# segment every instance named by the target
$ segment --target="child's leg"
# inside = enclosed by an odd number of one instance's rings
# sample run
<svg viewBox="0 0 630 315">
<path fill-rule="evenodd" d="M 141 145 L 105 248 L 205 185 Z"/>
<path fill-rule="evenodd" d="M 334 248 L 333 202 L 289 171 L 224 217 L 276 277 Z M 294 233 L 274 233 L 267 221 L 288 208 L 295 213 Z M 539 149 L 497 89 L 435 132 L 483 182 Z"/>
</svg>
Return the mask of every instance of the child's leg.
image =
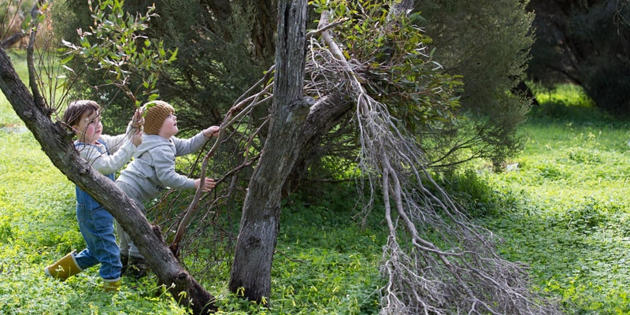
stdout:
<svg viewBox="0 0 630 315">
<path fill-rule="evenodd" d="M 121 251 L 121 255 L 125 256 L 120 258 L 125 259 L 124 266 L 124 273 L 138 278 L 145 276 L 148 268 L 141 253 L 140 252 L 124 229 L 117 223 L 117 230 Z M 117 181 L 116 183 L 121 190 L 124 191 L 127 196 L 134 200 L 145 214 L 145 209 L 142 203 L 141 195 L 131 186 L 123 182 Z"/>
<path fill-rule="evenodd" d="M 76 211 L 77 219 L 79 225 L 80 231 L 84 239 L 87 243 L 88 238 L 91 238 L 91 234 L 92 226 L 89 212 L 91 210 L 84 205 L 78 203 Z M 74 255 L 75 260 L 77 264 L 82 270 L 98 264 L 100 262 L 92 254 L 89 249 L 90 247 L 88 242 L 88 247 L 79 253 Z"/>
<path fill-rule="evenodd" d="M 88 247 L 86 251 L 92 259 L 96 259 L 101 265 L 99 273 L 103 279 L 112 280 L 120 278 L 122 265 L 120 259 L 120 254 L 118 246 L 115 241 L 113 222 L 114 220 L 110 213 L 102 207 L 97 207 L 86 213 L 82 224 L 80 222 L 80 228 Z M 77 260 L 81 266 L 79 260 L 79 253 Z"/>
<path fill-rule="evenodd" d="M 123 228 L 117 222 L 117 232 L 119 240 L 120 251 L 122 255 L 129 257 L 143 258 L 139 251 L 129 236 Z M 143 212 L 145 212 L 144 206 L 141 201 L 140 194 L 134 189 L 129 185 L 123 182 L 117 181 L 116 184 L 126 195 L 134 200 L 136 204 L 140 207 Z"/>
</svg>

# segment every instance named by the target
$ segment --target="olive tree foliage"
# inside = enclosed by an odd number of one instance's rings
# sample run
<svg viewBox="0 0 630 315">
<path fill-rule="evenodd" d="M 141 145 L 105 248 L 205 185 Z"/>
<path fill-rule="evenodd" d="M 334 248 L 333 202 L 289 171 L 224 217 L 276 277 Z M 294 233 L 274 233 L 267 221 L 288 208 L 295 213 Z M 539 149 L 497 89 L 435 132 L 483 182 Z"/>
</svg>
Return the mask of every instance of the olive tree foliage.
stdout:
<svg viewBox="0 0 630 315">
<path fill-rule="evenodd" d="M 596 105 L 613 113 L 626 115 L 630 114 L 630 99 L 627 92 L 630 87 L 630 33 L 630 2 L 626 0 L 567 1 L 553 0 L 532 0 L 528 8 L 535 12 L 536 41 L 532 49 L 533 58 L 528 73 L 531 79 L 550 87 L 557 82 L 571 82 L 582 86 L 590 97 L 595 101 Z"/>
<path fill-rule="evenodd" d="M 165 71 L 165 67 L 176 59 L 178 49 L 165 50 L 163 41 L 152 39 L 144 35 L 152 18 L 157 18 L 154 6 L 148 7 L 146 13 L 142 15 L 138 14 L 134 16 L 125 12 L 122 7 L 125 1 L 105 0 L 94 4 L 88 3 L 89 11 L 94 22 L 86 29 L 77 28 L 78 44 L 61 39 L 64 46 L 62 63 L 70 73 L 70 81 L 81 82 L 83 73 L 97 74 L 100 78 L 100 84 L 94 86 L 95 90 L 105 89 L 110 86 L 116 88 L 116 93 L 122 92 L 132 103 L 136 107 L 140 106 L 143 101 L 155 100 L 158 96 L 156 87 L 158 76 Z M 73 64 L 75 68 L 71 68 L 66 64 Z M 75 57 L 77 62 L 72 62 Z"/>
<path fill-rule="evenodd" d="M 458 0 L 428 0 L 416 1 L 411 18 L 418 22 L 432 39 L 431 47 L 435 48 L 434 56 L 444 67 L 447 73 L 461 76 L 464 83 L 460 101 L 463 109 L 470 119 L 460 128 L 457 136 L 453 138 L 455 145 L 469 148 L 468 157 L 482 157 L 491 159 L 496 168 L 507 157 L 521 147 L 516 133 L 517 127 L 524 121 L 531 102 L 525 95 L 511 92 L 525 78 L 530 48 L 534 40 L 531 29 L 534 14 L 526 11 L 525 7 L 528 1 L 516 0 L 482 0 L 478 1 Z M 454 146 L 438 143 L 442 150 L 449 149 Z M 468 158 L 464 155 L 454 160 Z"/>
<path fill-rule="evenodd" d="M 149 7 L 153 17 L 145 22 L 147 28 L 140 33 L 146 38 L 138 38 L 137 49 L 141 50 L 147 38 L 162 43 L 166 54 L 177 51 L 176 59 L 161 69 L 130 69 L 130 77 L 126 84 L 131 91 L 148 90 L 148 95 L 137 94 L 138 101 L 147 101 L 152 93 L 174 104 L 178 112 L 178 119 L 183 130 L 200 129 L 219 122 L 234 100 L 257 80 L 273 55 L 273 50 L 261 52 L 252 44 L 254 39 L 265 42 L 275 27 L 275 14 L 270 21 L 268 15 L 275 13 L 275 8 L 265 15 L 252 13 L 247 1 L 197 1 L 169 0 L 147 1 L 137 0 L 123 2 L 121 10 L 132 15 L 146 15 Z M 132 113 L 133 101 L 120 92 L 118 87 L 111 85 L 104 86 L 102 74 L 94 71 L 86 71 L 78 75 L 79 81 L 74 90 L 75 96 L 99 100 L 103 100 L 105 107 L 103 115 L 105 127 L 113 133 L 124 129 L 122 122 Z M 90 4 L 95 6 L 102 1 L 67 0 L 56 12 L 57 26 L 61 38 L 72 43 L 80 42 L 81 34 L 77 33 L 77 29 L 88 30 L 92 23 Z M 264 22 L 270 25 L 262 34 L 253 34 L 250 20 L 262 16 L 267 18 Z M 89 68 L 99 68 L 97 62 L 79 58 L 67 63 L 72 69 L 85 65 Z M 156 84 L 148 89 L 143 78 L 155 79 Z M 91 45 L 98 45 L 103 39 L 94 38 Z"/>
</svg>

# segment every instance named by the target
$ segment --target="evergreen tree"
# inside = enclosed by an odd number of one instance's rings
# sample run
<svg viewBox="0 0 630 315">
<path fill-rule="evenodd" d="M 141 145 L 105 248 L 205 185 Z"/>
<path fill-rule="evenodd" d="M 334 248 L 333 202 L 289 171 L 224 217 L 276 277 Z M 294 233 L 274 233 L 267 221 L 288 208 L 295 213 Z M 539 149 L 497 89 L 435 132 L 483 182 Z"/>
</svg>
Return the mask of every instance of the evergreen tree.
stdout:
<svg viewBox="0 0 630 315">
<path fill-rule="evenodd" d="M 523 122 L 531 101 L 524 96 L 510 92 L 523 80 L 529 57 L 529 50 L 534 40 L 530 31 L 533 15 L 525 10 L 526 1 L 516 0 L 482 0 L 478 1 L 458 0 L 428 0 L 415 2 L 415 17 L 426 29 L 427 34 L 433 39 L 432 45 L 435 49 L 435 59 L 443 65 L 448 73 L 463 76 L 464 87 L 461 96 L 462 107 L 472 118 L 472 129 L 461 128 L 459 134 L 455 139 L 457 143 L 478 143 L 471 146 L 474 155 L 491 158 L 496 166 L 519 147 L 519 142 L 515 132 L 518 125 Z M 476 139 L 468 138 L 466 142 L 462 142 L 462 137 L 470 136 L 470 132 L 476 134 Z M 453 147 L 448 145 L 440 144 L 445 148 Z"/>
</svg>

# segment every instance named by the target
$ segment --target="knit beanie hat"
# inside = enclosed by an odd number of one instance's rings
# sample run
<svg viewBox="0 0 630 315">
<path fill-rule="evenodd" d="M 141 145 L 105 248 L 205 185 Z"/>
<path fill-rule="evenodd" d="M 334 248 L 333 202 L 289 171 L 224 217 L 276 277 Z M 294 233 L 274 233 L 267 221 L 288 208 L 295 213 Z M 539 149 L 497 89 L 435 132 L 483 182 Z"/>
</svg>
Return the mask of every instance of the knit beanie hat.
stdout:
<svg viewBox="0 0 630 315">
<path fill-rule="evenodd" d="M 163 101 L 151 101 L 144 105 L 145 109 L 144 128 L 144 133 L 151 135 L 157 135 L 159 132 L 164 121 L 167 117 L 175 112 L 173 107 L 169 104 Z"/>
</svg>

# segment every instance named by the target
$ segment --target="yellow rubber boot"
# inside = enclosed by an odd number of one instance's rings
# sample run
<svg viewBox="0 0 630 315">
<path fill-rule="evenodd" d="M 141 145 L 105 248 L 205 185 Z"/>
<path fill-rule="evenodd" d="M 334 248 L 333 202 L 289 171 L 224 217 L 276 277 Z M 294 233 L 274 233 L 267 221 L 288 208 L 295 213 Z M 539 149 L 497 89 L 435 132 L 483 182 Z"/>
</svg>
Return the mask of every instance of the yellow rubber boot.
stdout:
<svg viewBox="0 0 630 315">
<path fill-rule="evenodd" d="M 103 285 L 102 287 L 104 291 L 113 292 L 118 291 L 121 285 L 121 278 L 116 278 L 118 279 L 103 279 Z"/>
<path fill-rule="evenodd" d="M 65 280 L 69 277 L 78 273 L 82 271 L 82 270 L 78 265 L 73 255 L 75 251 L 73 251 L 51 265 L 47 266 L 45 269 L 45 273 L 50 276 L 61 280 Z"/>
</svg>

